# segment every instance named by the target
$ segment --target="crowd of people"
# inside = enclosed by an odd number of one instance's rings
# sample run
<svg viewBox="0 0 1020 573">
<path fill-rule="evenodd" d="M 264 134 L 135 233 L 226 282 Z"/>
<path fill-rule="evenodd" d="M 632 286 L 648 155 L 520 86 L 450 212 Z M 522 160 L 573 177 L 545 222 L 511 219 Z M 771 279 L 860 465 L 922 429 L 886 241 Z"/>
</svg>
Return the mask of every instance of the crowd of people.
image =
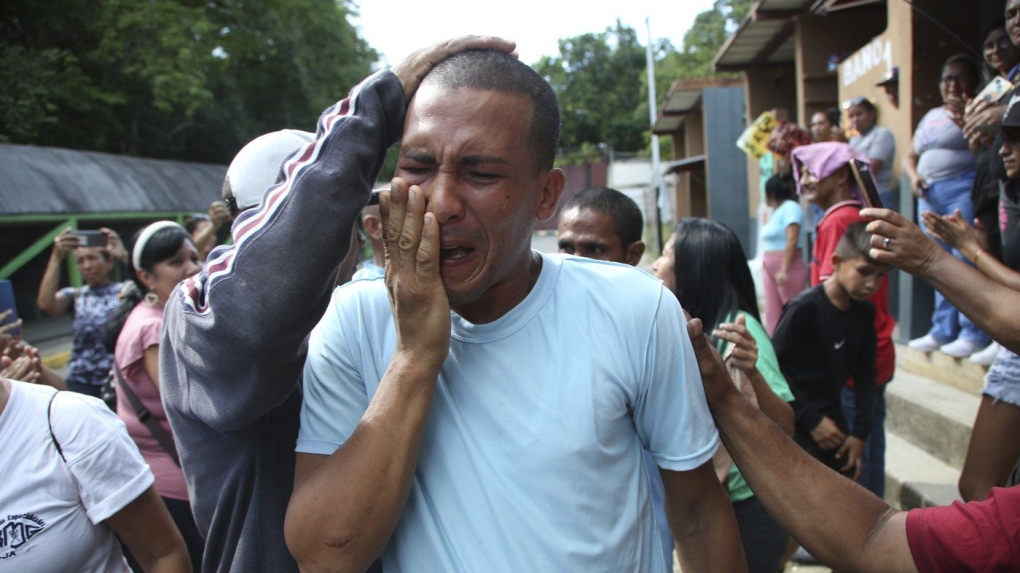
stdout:
<svg viewBox="0 0 1020 573">
<path fill-rule="evenodd" d="M 1 326 L 0 443 L 17 445 L 0 449 L 0 570 L 149 571 L 672 571 L 674 551 L 683 571 L 777 571 L 798 546 L 835 569 L 869 571 L 1005 570 L 1016 566 L 1020 491 L 1001 474 L 1014 452 L 975 462 L 972 503 L 901 513 L 884 505 L 883 389 L 895 369 L 886 277 L 892 265 L 929 280 L 964 319 L 1002 345 L 983 403 L 995 419 L 982 434 L 986 440 L 1016 421 L 998 407 L 1018 397 L 1015 383 L 1020 275 L 998 262 L 960 212 L 931 212 L 920 228 L 888 209 L 867 209 L 849 166 L 856 160 L 872 164 L 879 182 L 892 163 L 872 109 L 858 101 L 857 146 L 842 140 L 837 118 L 823 112 L 807 137 L 787 136 L 766 189 L 775 223 L 768 231 L 770 287 L 763 318 L 746 256 L 734 232 L 714 220 L 680 220 L 650 274 L 635 268 L 645 254 L 640 210 L 626 195 L 606 187 L 586 190 L 560 206 L 566 176 L 553 164 L 561 125 L 557 100 L 548 82 L 514 57 L 512 42 L 473 35 L 423 49 L 389 70 L 377 71 L 322 114 L 315 133 L 287 129 L 259 137 L 240 151 L 227 170 L 223 200 L 186 227 L 165 220 L 146 226 L 125 245 L 115 231 L 102 229 L 104 247 L 85 247 L 70 229 L 58 233 L 37 302 L 47 314 L 74 313 L 74 347 L 65 378 L 41 365 L 37 351 Z M 996 146 L 1009 178 L 1020 178 L 1019 107 L 972 128 L 974 145 Z M 948 181 L 955 194 L 963 176 L 923 155 L 952 147 L 934 128 L 915 138 L 919 194 Z M 376 206 L 366 205 L 389 146 L 401 142 L 396 174 Z M 535 225 L 559 213 L 559 255 L 530 249 Z M 951 59 L 943 75 L 944 94 L 968 96 L 968 67 Z M 72 254 L 86 285 L 59 290 L 60 268 Z M 935 127 L 964 124 L 967 110 L 948 101 Z M 810 224 L 817 236 L 805 266 L 800 231 Z M 795 191 L 822 213 L 809 223 Z M 225 224 L 231 223 L 231 244 L 212 247 Z M 129 282 L 110 281 L 116 263 L 128 271 Z M 100 400 L 114 387 L 113 413 Z M 956 259 L 927 234 L 965 255 Z M 366 241 L 373 255 L 356 269 Z"/>
</svg>

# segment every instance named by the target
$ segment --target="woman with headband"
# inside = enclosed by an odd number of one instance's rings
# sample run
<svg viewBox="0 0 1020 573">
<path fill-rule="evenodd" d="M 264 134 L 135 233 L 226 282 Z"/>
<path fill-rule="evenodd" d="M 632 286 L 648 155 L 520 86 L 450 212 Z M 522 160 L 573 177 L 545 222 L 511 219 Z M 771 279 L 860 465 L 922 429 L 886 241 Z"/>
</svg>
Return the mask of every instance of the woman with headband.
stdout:
<svg viewBox="0 0 1020 573">
<path fill-rule="evenodd" d="M 174 447 L 169 423 L 161 403 L 158 362 L 164 303 L 177 284 L 200 271 L 199 254 L 186 230 L 175 222 L 161 221 L 150 225 L 137 234 L 130 257 L 135 288 L 126 289 L 122 306 L 111 316 L 107 329 L 107 345 L 115 340 L 114 365 L 117 384 L 117 412 L 155 476 L 155 486 L 185 540 L 194 570 L 199 570 L 204 544 L 195 524 L 190 507 L 186 483 Z"/>
</svg>

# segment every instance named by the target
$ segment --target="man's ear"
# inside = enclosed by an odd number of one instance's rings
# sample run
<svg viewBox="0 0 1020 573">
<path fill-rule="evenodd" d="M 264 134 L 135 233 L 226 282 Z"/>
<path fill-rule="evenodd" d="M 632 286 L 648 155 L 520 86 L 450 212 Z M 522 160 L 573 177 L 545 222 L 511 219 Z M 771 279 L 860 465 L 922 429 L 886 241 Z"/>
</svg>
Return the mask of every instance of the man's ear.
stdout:
<svg viewBox="0 0 1020 573">
<path fill-rule="evenodd" d="M 380 216 L 372 215 L 370 216 L 363 217 L 362 221 L 366 235 L 372 239 L 378 241 L 382 241 L 382 222 Z"/>
<path fill-rule="evenodd" d="M 624 255 L 626 263 L 633 266 L 638 266 L 645 250 L 645 244 L 641 241 L 635 241 L 626 247 Z"/>
<path fill-rule="evenodd" d="M 558 168 L 553 168 L 540 175 L 540 178 L 542 187 L 536 214 L 537 219 L 541 221 L 546 221 L 550 219 L 555 215 L 558 205 L 559 199 L 565 187 L 566 178 L 564 172 Z"/>
</svg>

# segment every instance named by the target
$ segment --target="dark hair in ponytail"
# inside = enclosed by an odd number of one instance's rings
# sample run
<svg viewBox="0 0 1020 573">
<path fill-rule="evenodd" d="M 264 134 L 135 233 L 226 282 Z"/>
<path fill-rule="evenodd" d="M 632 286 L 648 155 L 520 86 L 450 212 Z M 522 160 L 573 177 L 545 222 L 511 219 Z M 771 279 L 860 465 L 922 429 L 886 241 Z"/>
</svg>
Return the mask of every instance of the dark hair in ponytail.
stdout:
<svg viewBox="0 0 1020 573">
<path fill-rule="evenodd" d="M 130 313 L 144 298 L 147 288 L 138 277 L 133 264 L 133 257 L 129 257 L 129 267 L 131 283 L 125 283 L 120 295 L 122 303 L 108 315 L 104 328 L 103 344 L 111 354 L 115 351 L 117 340 Z M 153 234 L 144 244 L 140 259 L 140 269 L 152 272 L 156 264 L 174 256 L 186 240 L 190 240 L 188 233 L 178 225 L 162 229 Z M 134 233 L 128 253 L 133 253 L 135 244 L 145 228 Z"/>
</svg>

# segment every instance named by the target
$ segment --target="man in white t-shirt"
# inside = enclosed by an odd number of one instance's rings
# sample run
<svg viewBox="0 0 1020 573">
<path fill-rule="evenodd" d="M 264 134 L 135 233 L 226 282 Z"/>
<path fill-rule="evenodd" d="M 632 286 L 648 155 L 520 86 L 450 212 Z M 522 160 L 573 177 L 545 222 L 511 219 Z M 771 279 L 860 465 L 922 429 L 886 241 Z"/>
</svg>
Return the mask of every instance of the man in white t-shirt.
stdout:
<svg viewBox="0 0 1020 573">
<path fill-rule="evenodd" d="M 667 497 L 667 512 L 685 571 L 744 571 L 744 558 L 732 510 L 710 462 L 719 440 L 709 415 L 682 312 L 675 298 L 653 276 L 623 265 L 532 252 L 529 245 L 536 221 L 552 217 L 566 179 L 553 165 L 559 126 L 558 104 L 549 85 L 531 69 L 503 53 L 477 50 L 448 58 L 426 76 L 408 108 L 393 191 L 382 196 L 388 275 L 385 281 L 355 281 L 336 290 L 330 308 L 310 337 L 293 496 L 285 525 L 288 545 L 302 569 L 362 570 L 381 554 L 385 571 L 628 571 L 667 572 L 652 515 L 642 448 L 649 450 L 660 467 Z"/>
</svg>

